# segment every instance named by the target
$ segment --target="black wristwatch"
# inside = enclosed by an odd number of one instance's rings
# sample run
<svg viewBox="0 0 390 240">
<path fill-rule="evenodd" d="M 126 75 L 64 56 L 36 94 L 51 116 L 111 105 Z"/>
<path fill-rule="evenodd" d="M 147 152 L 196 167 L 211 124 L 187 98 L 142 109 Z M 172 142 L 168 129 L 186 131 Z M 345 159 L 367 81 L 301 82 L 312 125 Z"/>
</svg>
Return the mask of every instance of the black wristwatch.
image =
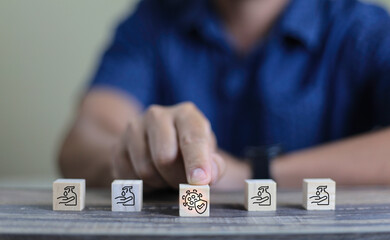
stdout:
<svg viewBox="0 0 390 240">
<path fill-rule="evenodd" d="M 270 174 L 270 170 L 269 168 L 271 160 L 283 154 L 283 149 L 281 144 L 272 144 L 274 145 L 256 146 L 250 146 L 245 149 L 244 155 L 250 162 L 252 166 L 252 173 L 253 179 L 267 179 L 271 178 Z"/>
</svg>

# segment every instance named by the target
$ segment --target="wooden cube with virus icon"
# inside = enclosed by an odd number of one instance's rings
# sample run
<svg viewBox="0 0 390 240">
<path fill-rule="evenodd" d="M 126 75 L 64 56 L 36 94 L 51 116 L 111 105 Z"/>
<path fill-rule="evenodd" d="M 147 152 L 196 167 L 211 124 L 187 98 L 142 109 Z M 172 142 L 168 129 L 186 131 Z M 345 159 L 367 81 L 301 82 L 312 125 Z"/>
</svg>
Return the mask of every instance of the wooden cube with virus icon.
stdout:
<svg viewBox="0 0 390 240">
<path fill-rule="evenodd" d="M 196 217 L 209 216 L 210 202 L 210 189 L 208 185 L 199 185 L 179 184 L 179 216 Z"/>
</svg>

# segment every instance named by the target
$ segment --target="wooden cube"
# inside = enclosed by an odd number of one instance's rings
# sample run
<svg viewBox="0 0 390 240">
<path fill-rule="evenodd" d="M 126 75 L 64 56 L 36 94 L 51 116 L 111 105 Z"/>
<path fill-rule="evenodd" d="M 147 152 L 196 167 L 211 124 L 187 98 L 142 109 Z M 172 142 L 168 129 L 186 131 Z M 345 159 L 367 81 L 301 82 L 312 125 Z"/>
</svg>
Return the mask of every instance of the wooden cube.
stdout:
<svg viewBox="0 0 390 240">
<path fill-rule="evenodd" d="M 58 211 L 82 211 L 85 206 L 85 199 L 86 185 L 84 179 L 58 179 L 53 182 L 53 210 Z"/>
<path fill-rule="evenodd" d="M 334 210 L 335 208 L 336 186 L 336 182 L 329 178 L 315 178 L 313 179 L 303 179 L 303 207 L 308 210 Z"/>
<path fill-rule="evenodd" d="M 208 185 L 199 185 L 179 184 L 179 215 L 181 216 L 196 217 L 209 216 L 210 202 L 210 189 Z"/>
<path fill-rule="evenodd" d="M 128 212 L 141 211 L 143 202 L 143 180 L 114 180 L 111 185 L 112 205 L 112 211 L 123 211 Z"/>
<path fill-rule="evenodd" d="M 245 193 L 245 200 L 244 204 L 246 209 L 249 211 L 275 211 L 276 209 L 277 186 L 276 182 L 270 179 L 249 179 L 245 180 L 246 184 Z"/>
</svg>

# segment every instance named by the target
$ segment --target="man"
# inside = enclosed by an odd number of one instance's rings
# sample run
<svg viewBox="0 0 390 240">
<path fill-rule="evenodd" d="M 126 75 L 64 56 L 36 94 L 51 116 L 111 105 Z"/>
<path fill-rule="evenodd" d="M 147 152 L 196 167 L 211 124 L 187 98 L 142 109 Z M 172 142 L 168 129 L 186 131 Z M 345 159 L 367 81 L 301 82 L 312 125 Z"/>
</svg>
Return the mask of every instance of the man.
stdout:
<svg viewBox="0 0 390 240">
<path fill-rule="evenodd" d="M 63 145 L 59 158 L 62 171 L 66 177 L 84 177 L 91 186 L 107 186 L 113 178 L 141 178 L 150 189 L 177 187 L 179 183 L 208 184 L 220 189 L 242 188 L 245 178 L 274 178 L 280 186 L 297 186 L 303 177 L 331 177 L 341 184 L 390 184 L 390 60 L 390 18 L 384 10 L 355 1 L 307 0 L 236 0 L 161 1 L 145 0 L 140 3 L 135 13 L 119 26 L 112 44 L 104 54 L 99 69 L 82 101 L 75 121 Z M 243 154 L 248 146 L 270 146 L 282 146 L 283 153 L 268 159 L 258 159 Z"/>
</svg>

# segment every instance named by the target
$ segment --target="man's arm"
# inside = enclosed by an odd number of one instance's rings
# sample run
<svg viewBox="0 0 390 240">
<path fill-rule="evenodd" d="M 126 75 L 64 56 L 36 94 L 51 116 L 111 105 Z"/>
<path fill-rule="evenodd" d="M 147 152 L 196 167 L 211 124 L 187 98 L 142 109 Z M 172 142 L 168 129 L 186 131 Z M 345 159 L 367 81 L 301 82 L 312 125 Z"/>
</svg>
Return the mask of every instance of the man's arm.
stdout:
<svg viewBox="0 0 390 240">
<path fill-rule="evenodd" d="M 390 128 L 370 133 L 333 143 L 298 152 L 280 157 L 274 160 L 271 165 L 271 174 L 276 180 L 279 186 L 286 187 L 293 187 L 300 186 L 303 178 L 318 177 L 329 177 L 333 179 L 340 185 L 369 185 L 367 184 L 377 185 L 390 184 Z"/>
<path fill-rule="evenodd" d="M 134 117 L 139 114 L 138 105 L 134 100 L 131 100 L 115 91 L 104 89 L 96 89 L 86 95 L 80 105 L 75 119 L 65 139 L 60 152 L 59 159 L 59 164 L 62 174 L 66 177 L 73 178 L 77 177 L 86 178 L 88 185 L 93 186 L 108 186 L 113 177 L 111 164 L 113 160 L 114 153 L 118 152 L 120 137 L 126 129 L 127 123 L 132 116 Z"/>
<path fill-rule="evenodd" d="M 249 165 L 217 149 L 213 135 L 209 128 L 209 123 L 192 104 L 181 104 L 170 107 L 153 106 L 144 113 L 140 111 L 136 101 L 114 90 L 100 89 L 94 89 L 87 94 L 82 103 L 75 121 L 68 135 L 65 140 L 58 160 L 64 177 L 73 177 L 86 178 L 89 186 L 108 186 L 113 178 L 143 179 L 149 189 L 163 188 L 168 186 L 175 187 L 181 182 L 188 182 L 194 184 L 211 184 L 220 189 L 234 189 L 244 186 L 244 179 L 249 178 L 251 173 Z M 192 171 L 198 168 L 204 169 L 205 173 L 204 179 L 195 179 Z"/>
</svg>

